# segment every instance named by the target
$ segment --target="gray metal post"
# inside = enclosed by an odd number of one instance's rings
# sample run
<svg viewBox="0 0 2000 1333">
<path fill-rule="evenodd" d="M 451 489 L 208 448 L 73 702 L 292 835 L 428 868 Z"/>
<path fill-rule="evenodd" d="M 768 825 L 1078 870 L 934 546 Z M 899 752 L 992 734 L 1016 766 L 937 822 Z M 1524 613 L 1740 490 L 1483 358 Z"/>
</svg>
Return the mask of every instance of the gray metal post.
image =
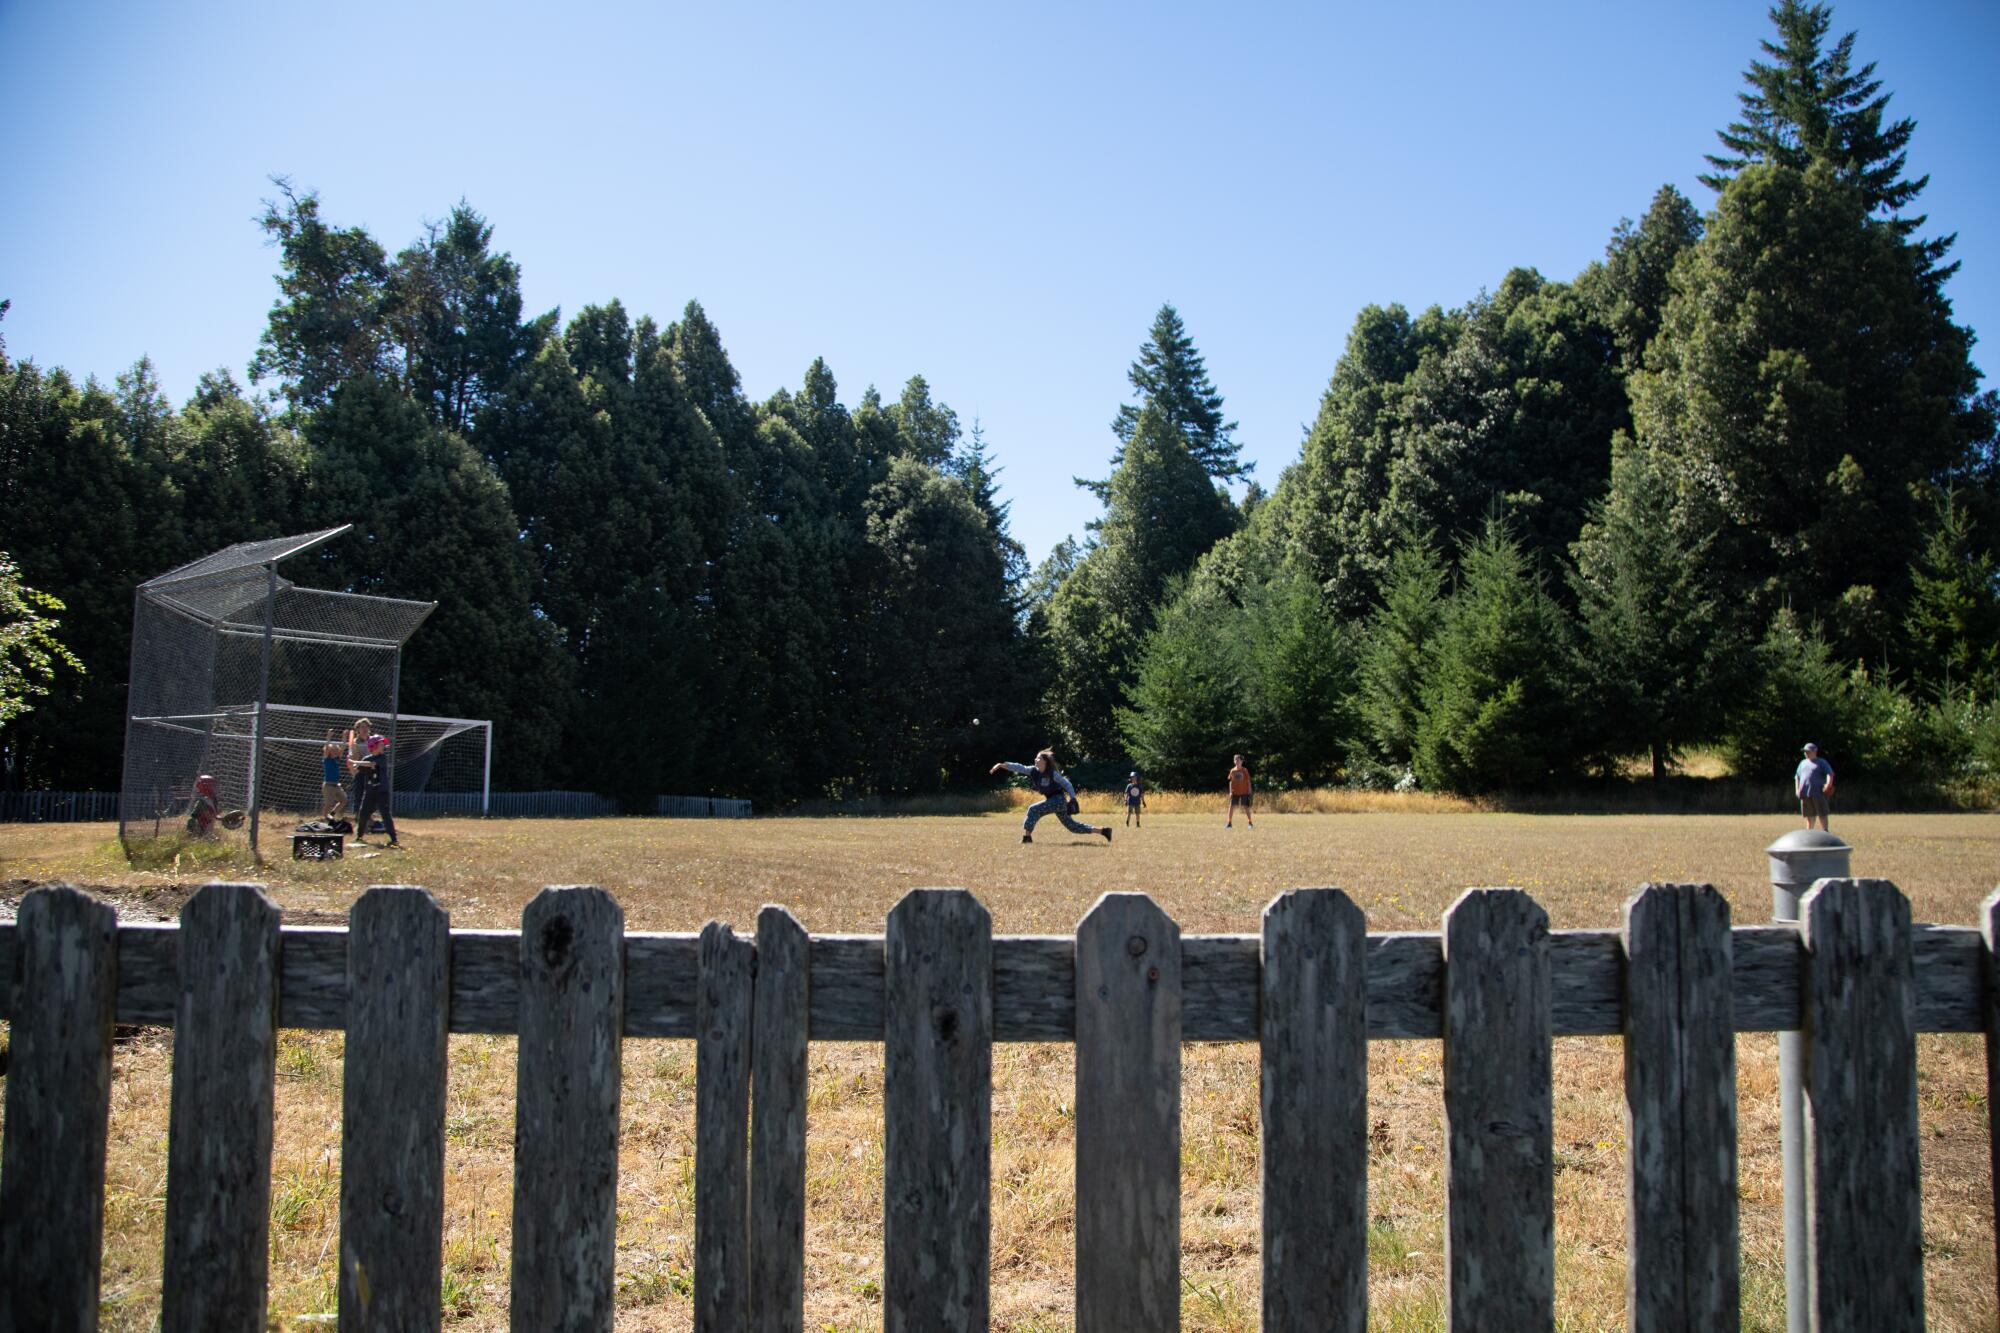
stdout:
<svg viewBox="0 0 2000 1333">
<path fill-rule="evenodd" d="M 1781 1129 L 1786 1279 L 1787 1333 L 1808 1333 L 1809 1312 L 1802 1078 L 1802 1034 L 1796 1030 L 1779 1032 Z M 1795 923 L 1799 920 L 1799 902 L 1802 892 L 1821 879 L 1850 877 L 1852 848 L 1827 830 L 1801 829 L 1786 834 L 1766 849 L 1772 886 L 1773 921 Z"/>
<path fill-rule="evenodd" d="M 486 732 L 484 751 L 484 769 L 482 778 L 481 809 L 482 818 L 490 813 L 490 785 L 493 736 L 491 720 L 484 724 Z"/>
<path fill-rule="evenodd" d="M 392 673 L 389 728 L 390 752 L 390 770 L 385 797 L 392 821 L 394 809 L 395 777 L 400 766 L 395 750 L 396 734 L 399 730 L 400 684 L 400 658 L 401 650 L 400 645 L 396 652 L 392 668 Z M 356 836 L 366 836 L 366 830 L 361 830 Z"/>
<path fill-rule="evenodd" d="M 258 853 L 261 798 L 261 763 L 270 681 L 270 673 L 275 623 L 275 607 L 278 579 L 276 564 L 275 559 L 266 565 L 268 578 L 265 626 L 261 648 L 260 682 L 255 712 L 249 778 L 249 843 L 254 856 Z"/>
<path fill-rule="evenodd" d="M 132 706 L 131 691 L 131 678 L 135 673 L 128 668 L 126 688 L 126 717 L 124 731 L 124 752 L 121 765 L 121 781 L 118 808 L 119 838 L 122 846 L 126 837 L 128 818 L 126 810 L 126 794 L 133 790 L 134 783 L 132 741 L 132 717 L 138 710 Z M 142 590 L 135 590 L 134 601 L 133 628 L 131 640 L 135 657 L 140 642 L 141 620 L 144 594 Z M 154 836 L 158 836 L 158 816 L 156 812 Z M 158 806 L 157 796 L 153 803 Z"/>
</svg>

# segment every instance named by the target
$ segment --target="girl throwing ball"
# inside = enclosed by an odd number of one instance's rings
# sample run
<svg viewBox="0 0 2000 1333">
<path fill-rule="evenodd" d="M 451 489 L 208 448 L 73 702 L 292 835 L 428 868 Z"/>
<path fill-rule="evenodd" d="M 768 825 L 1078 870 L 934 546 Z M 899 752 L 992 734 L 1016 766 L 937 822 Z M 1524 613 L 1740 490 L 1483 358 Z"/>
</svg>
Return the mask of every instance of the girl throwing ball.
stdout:
<svg viewBox="0 0 2000 1333">
<path fill-rule="evenodd" d="M 1031 844 L 1034 827 L 1043 816 L 1054 815 L 1069 832 L 1081 835 L 1101 835 L 1108 844 L 1112 837 L 1111 827 L 1095 827 L 1076 821 L 1071 812 L 1075 802 L 1075 788 L 1058 767 L 1052 749 L 1045 749 L 1036 755 L 1033 766 L 1004 761 L 993 766 L 990 772 L 997 775 L 1004 770 L 1026 777 L 1041 799 L 1027 809 L 1021 842 Z"/>
</svg>

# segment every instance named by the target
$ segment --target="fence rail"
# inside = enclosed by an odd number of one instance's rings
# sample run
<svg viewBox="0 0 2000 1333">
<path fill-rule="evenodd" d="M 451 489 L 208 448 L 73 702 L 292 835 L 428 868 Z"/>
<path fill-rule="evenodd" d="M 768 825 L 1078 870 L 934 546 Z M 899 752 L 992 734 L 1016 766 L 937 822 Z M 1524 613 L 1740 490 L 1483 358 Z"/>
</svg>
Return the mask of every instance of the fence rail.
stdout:
<svg viewBox="0 0 2000 1333">
<path fill-rule="evenodd" d="M 397 817 L 442 815 L 477 817 L 482 814 L 482 799 L 488 800 L 484 814 L 501 818 L 569 818 L 614 816 L 622 813 L 618 802 L 595 793 L 576 791 L 537 791 L 529 792 L 493 792 L 487 799 L 477 792 L 398 792 L 394 798 Z M 0 822 L 83 822 L 116 821 L 120 793 L 95 791 L 0 791 Z M 694 796 L 660 796 L 655 799 L 655 815 L 679 818 L 749 818 L 752 814 L 751 800 Z"/>
<path fill-rule="evenodd" d="M 118 817 L 119 794 L 115 792 L 85 791 L 0 791 L 0 822 L 78 822 L 115 821 Z"/>
<path fill-rule="evenodd" d="M 437 1328 L 446 1032 L 518 1035 L 512 1300 L 515 1328 L 611 1328 L 621 1045 L 628 1038 L 696 1041 L 695 1328 L 802 1330 L 807 1042 L 877 1040 L 885 1047 L 885 1328 L 983 1328 L 987 1323 L 992 1042 L 1076 1043 L 1076 1311 L 1079 1330 L 1177 1327 L 1180 1298 L 1180 1053 L 1185 1040 L 1261 1044 L 1265 1329 L 1362 1329 L 1366 1319 L 1367 1040 L 1443 1037 L 1449 1312 L 1454 1329 L 1553 1328 L 1552 1039 L 1560 1035 L 1623 1035 L 1629 1119 L 1628 1320 L 1634 1330 L 1733 1328 L 1738 1310 L 1735 1033 L 1801 1028 L 1806 1049 L 1813 1326 L 1873 1330 L 1923 1326 L 1922 1235 L 1917 1184 L 1916 1033 L 1984 1031 L 2000 1094 L 1992 971 L 2000 892 L 1985 905 L 1982 929 L 1911 924 L 1906 899 L 1886 880 L 1823 880 L 1805 900 L 1801 925 L 1731 927 L 1728 904 L 1709 886 L 1649 885 L 1629 902 L 1623 931 L 1550 931 L 1541 908 L 1519 890 L 1469 890 L 1434 933 L 1368 934 L 1359 908 L 1339 890 L 1295 890 L 1272 901 L 1258 936 L 1187 936 L 1145 895 L 1106 894 L 1070 936 L 993 936 L 987 911 L 963 890 L 916 890 L 896 906 L 882 935 L 810 935 L 781 907 L 764 908 L 752 939 L 714 922 L 697 935 L 626 932 L 617 902 L 598 888 L 547 889 L 526 908 L 521 931 L 459 930 L 421 889 L 375 887 L 355 902 L 348 927 L 286 927 L 255 885 L 209 885 L 175 924 L 125 924 L 77 889 L 37 889 L 0 933 L 0 1015 L 14 1024 L 0 1199 L 0 1300 L 40 1327 L 96 1305 L 112 1021 L 175 1025 L 163 1328 L 263 1328 L 275 1032 L 280 1027 L 346 1030 L 340 1291 L 342 1327 Z"/>
</svg>

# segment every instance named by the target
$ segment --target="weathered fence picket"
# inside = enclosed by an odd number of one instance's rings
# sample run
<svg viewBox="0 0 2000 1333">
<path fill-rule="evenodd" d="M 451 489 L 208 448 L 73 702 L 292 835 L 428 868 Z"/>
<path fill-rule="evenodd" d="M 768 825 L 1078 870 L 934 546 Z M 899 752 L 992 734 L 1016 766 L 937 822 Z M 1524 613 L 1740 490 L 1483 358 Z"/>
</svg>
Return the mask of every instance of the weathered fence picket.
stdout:
<svg viewBox="0 0 2000 1333">
<path fill-rule="evenodd" d="M 1446 912 L 1443 1071 L 1446 1174 L 1446 1255 L 1449 1326 L 1467 1333 L 1501 1329 L 1522 1333 L 1554 1327 L 1553 1204 L 1553 1131 L 1550 952 L 1546 913 L 1525 894 L 1505 889 L 1470 889 Z"/>
<path fill-rule="evenodd" d="M 1707 886 L 1649 885 L 1628 905 L 1624 931 L 1549 932 L 1543 911 L 1518 890 L 1469 890 L 1434 934 L 1367 935 L 1361 910 L 1339 890 L 1295 890 L 1271 902 L 1260 935 L 1188 937 L 1143 894 L 1106 894 L 1069 937 L 993 937 L 986 909 L 962 890 L 917 890 L 897 905 L 882 936 L 811 936 L 781 907 L 761 912 L 754 943 L 715 923 L 697 935 L 625 932 L 618 903 L 598 888 L 547 889 L 526 907 L 520 931 L 459 931 L 421 889 L 374 888 L 357 900 L 346 928 L 286 927 L 255 885 L 209 885 L 175 925 L 125 923 L 73 888 L 37 888 L 0 932 L 0 1016 L 13 1024 L 0 1178 L 0 1328 L 95 1328 L 112 1021 L 173 1024 L 175 1031 L 161 1328 L 263 1329 L 277 1028 L 345 1029 L 339 1321 L 344 1329 L 435 1328 L 439 1324 L 446 1033 L 517 1034 L 512 1327 L 599 1331 L 613 1326 L 620 1088 L 625 1037 L 696 1042 L 695 1327 L 803 1333 L 808 1041 L 880 1041 L 885 1057 L 884 1328 L 985 1327 L 990 1266 L 992 1042 L 1073 1041 L 1076 1047 L 1076 1325 L 1081 1331 L 1179 1326 L 1181 1057 L 1185 1040 L 1260 1043 L 1265 1329 L 1361 1329 L 1367 1320 L 1367 1040 L 1443 1036 L 1449 1322 L 1456 1328 L 1548 1329 L 1553 1322 L 1551 1037 L 1623 1035 L 1628 1118 L 1628 1316 L 1634 1331 L 1733 1328 L 1738 1312 L 1734 1033 L 1800 1027 L 1806 1051 L 1812 1323 L 1821 1329 L 1915 1329 L 1924 1319 L 1914 1060 L 1916 1032 L 1985 1032 L 1990 1092 L 2000 1098 L 2000 891 L 1986 902 L 1978 929 L 1911 925 L 1907 900 L 1887 881 L 1825 880 L 1805 899 L 1802 925 L 1731 927 L 1726 902 Z"/>
<path fill-rule="evenodd" d="M 752 1022 L 752 1081 L 750 1259 L 751 1326 L 760 1333 L 802 1333 L 804 1326 L 804 1246 L 810 941 L 803 927 L 782 906 L 766 905 L 758 916 Z"/>
<path fill-rule="evenodd" d="M 916 890 L 905 896 L 888 915 L 886 941 L 886 1027 L 884 1035 L 884 1333 L 934 1329 L 981 1330 L 988 1324 L 991 1094 L 992 1083 L 991 922 L 986 909 L 964 890 Z"/>
<path fill-rule="evenodd" d="M 6 1140 L 0 1152 L 0 1333 L 95 1328 L 98 1312 L 116 979 L 116 911 L 71 887 L 31 894 L 22 904 L 18 996 L 11 1033 L 11 1063 L 6 1086 Z"/>
<path fill-rule="evenodd" d="M 1337 889 L 1303 889 L 1282 894 L 1265 909 L 1262 957 L 1260 1110 L 1262 1130 L 1263 1248 L 1262 1324 L 1267 1333 L 1357 1333 L 1366 1325 L 1368 1117 L 1366 1103 L 1365 920 L 1359 907 Z"/>
<path fill-rule="evenodd" d="M 253 884 L 211 884 L 198 891 L 181 913 L 169 1133 L 161 1325 L 163 1333 L 262 1333 L 265 1328 L 277 1030 L 280 912 Z"/>
<path fill-rule="evenodd" d="M 1079 1333 L 1178 1327 L 1180 1299 L 1180 1197 L 1182 993 L 1182 942 L 1177 924 L 1143 894 L 1105 894 L 1079 924 L 1076 939 L 1075 1206 L 1076 1326 Z"/>
<path fill-rule="evenodd" d="M 1981 903 L 1980 928 L 1984 945 L 1982 976 L 1987 1087 L 1987 1105 L 1989 1109 L 1989 1162 L 1993 1164 L 1991 1183 L 1994 1204 L 1996 1261 L 2000 1261 L 2000 1114 L 1993 1113 L 1993 1108 L 2000 1107 L 2000 888 Z M 1996 1262 L 1996 1304 L 2000 1304 L 2000 1262 Z"/>
<path fill-rule="evenodd" d="M 749 1327 L 749 1119 L 753 984 L 753 946 L 722 923 L 710 923 L 701 933 L 697 998 L 695 1168 L 695 1327 L 698 1333 L 739 1333 Z"/>
<path fill-rule="evenodd" d="M 1801 901 L 1802 932 L 1808 955 L 1804 1032 L 1809 1296 L 1813 1328 L 1891 1332 L 1924 1328 L 1914 1006 L 1908 902 L 1887 880 L 1822 880 Z"/>
<path fill-rule="evenodd" d="M 380 886 L 367 890 L 350 909 L 343 1086 L 338 1316 L 341 1333 L 389 1333 L 439 1328 L 442 1317 L 442 1249 L 450 936 L 448 916 L 422 888 Z"/>
<path fill-rule="evenodd" d="M 1627 957 L 1625 1072 L 1628 1167 L 1628 1321 L 1630 1333 L 1735 1329 L 1740 1319 L 1737 1191 L 1735 1033 L 1730 988 L 1731 942 L 1729 905 L 1712 887 L 1703 885 L 1649 885 L 1627 904 L 1625 934 Z"/>
<path fill-rule="evenodd" d="M 623 987 L 623 909 L 601 888 L 545 888 L 526 908 L 518 941 L 519 987 L 510 1326 L 517 1333 L 607 1333 L 613 1326 Z"/>
</svg>

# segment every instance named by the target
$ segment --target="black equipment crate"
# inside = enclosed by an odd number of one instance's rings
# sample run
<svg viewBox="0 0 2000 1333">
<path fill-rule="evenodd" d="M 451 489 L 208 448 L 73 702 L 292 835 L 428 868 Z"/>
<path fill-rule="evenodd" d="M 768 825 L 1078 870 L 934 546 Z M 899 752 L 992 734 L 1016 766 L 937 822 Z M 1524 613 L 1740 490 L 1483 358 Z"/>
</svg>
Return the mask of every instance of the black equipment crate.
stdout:
<svg viewBox="0 0 2000 1333">
<path fill-rule="evenodd" d="M 292 837 L 292 855 L 295 860 L 315 860 L 342 859 L 344 855 L 344 836 L 337 833 L 295 833 Z"/>
</svg>

